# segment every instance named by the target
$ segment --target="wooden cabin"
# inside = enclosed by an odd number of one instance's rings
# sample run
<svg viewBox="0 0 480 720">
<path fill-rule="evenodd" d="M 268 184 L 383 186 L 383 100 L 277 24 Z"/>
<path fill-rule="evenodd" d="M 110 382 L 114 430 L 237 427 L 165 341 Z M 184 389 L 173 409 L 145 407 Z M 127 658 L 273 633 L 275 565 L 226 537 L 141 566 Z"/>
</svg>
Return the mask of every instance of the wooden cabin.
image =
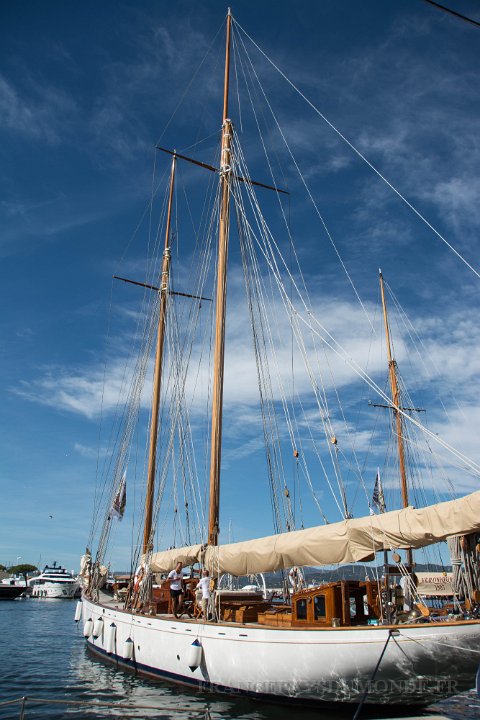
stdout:
<svg viewBox="0 0 480 720">
<path fill-rule="evenodd" d="M 378 589 L 378 584 L 370 581 L 363 582 L 355 581 L 336 581 L 314 588 L 306 589 L 293 594 L 291 608 L 279 606 L 273 606 L 257 616 L 259 624 L 288 627 L 345 627 L 359 625 L 366 625 L 370 621 L 376 621 L 380 616 Z"/>
<path fill-rule="evenodd" d="M 316 588 L 304 590 L 295 594 L 292 599 L 292 627 L 300 627 L 309 625 L 318 626 L 343 626 L 367 625 L 369 620 L 376 620 L 380 617 L 378 590 L 377 584 L 369 581 L 362 582 L 356 581 L 337 581 Z"/>
</svg>

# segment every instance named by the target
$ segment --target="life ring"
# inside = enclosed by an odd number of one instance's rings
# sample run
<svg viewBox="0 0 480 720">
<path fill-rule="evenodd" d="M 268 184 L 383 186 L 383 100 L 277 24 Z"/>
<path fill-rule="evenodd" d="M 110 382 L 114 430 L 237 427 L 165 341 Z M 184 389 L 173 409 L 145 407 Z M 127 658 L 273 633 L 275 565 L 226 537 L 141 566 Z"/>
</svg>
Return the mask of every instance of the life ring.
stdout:
<svg viewBox="0 0 480 720">
<path fill-rule="evenodd" d="M 144 567 L 142 565 L 137 568 L 137 569 L 134 576 L 134 592 L 136 593 L 138 592 L 143 580 L 145 573 Z"/>
</svg>

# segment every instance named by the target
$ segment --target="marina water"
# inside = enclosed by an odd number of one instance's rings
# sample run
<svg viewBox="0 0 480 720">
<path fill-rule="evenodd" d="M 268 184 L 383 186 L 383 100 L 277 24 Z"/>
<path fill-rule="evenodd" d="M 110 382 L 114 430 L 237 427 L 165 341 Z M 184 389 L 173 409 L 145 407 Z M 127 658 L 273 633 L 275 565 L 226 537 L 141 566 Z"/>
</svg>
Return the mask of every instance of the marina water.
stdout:
<svg viewBox="0 0 480 720">
<path fill-rule="evenodd" d="M 95 659 L 87 652 L 81 626 L 74 623 L 75 602 L 66 600 L 29 600 L 0 602 L 0 627 L 2 643 L 2 666 L 0 674 L 0 703 L 25 696 L 46 699 L 50 704 L 26 703 L 25 720 L 36 718 L 60 719 L 69 717 L 84 718 L 204 718 L 208 707 L 212 719 L 291 720 L 326 720 L 330 718 L 351 718 L 356 708 L 340 708 L 333 712 L 266 704 L 248 699 L 201 693 L 171 684 L 154 681 L 120 671 Z M 454 720 L 472 720 L 480 718 L 480 701 L 473 692 L 443 702 L 435 709 Z M 20 718 L 20 705 L 0 706 L 0 720 Z M 107 706 L 77 705 L 73 703 L 91 703 L 101 701 Z M 71 705 L 54 704 L 60 700 L 68 700 Z M 113 708 L 115 704 L 129 705 L 129 708 Z M 366 709 L 361 718 L 370 717 Z M 420 715 L 419 711 L 412 711 L 412 715 Z"/>
</svg>

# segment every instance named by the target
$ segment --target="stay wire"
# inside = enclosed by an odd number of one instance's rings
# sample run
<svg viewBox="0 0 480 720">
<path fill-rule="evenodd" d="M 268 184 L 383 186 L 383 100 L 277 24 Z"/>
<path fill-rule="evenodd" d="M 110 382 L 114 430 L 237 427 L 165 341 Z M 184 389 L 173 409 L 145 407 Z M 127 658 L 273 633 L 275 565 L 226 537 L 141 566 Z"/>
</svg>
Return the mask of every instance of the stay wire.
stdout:
<svg viewBox="0 0 480 720">
<path fill-rule="evenodd" d="M 480 274 L 450 242 L 437 230 L 413 204 L 408 201 L 405 197 L 346 137 L 340 131 L 299 89 L 267 55 L 257 44 L 238 22 L 234 20 L 235 23 L 249 40 L 268 62 L 284 79 L 292 88 L 314 111 L 353 151 L 415 214 L 459 259 L 463 263 L 480 279 Z"/>
<path fill-rule="evenodd" d="M 265 92 L 261 84 L 252 62 L 245 48 L 244 49 L 258 83 L 265 101 L 269 109 L 276 126 L 280 134 L 308 196 L 322 225 L 327 236 L 341 266 L 363 311 L 368 322 L 373 329 L 371 321 L 354 283 L 323 216 L 317 204 L 293 153 Z"/>
<path fill-rule="evenodd" d="M 300 342 L 299 348 L 303 347 L 302 354 L 305 362 L 306 361 L 309 372 L 314 389 L 315 390 L 316 383 L 315 382 L 310 368 L 309 370 L 308 359 L 306 355 L 306 349 L 302 341 L 299 340 L 298 331 L 298 326 L 297 328 L 296 334 L 297 336 L 297 342 Z M 254 199 L 255 209 L 258 215 L 258 224 L 260 229 L 263 223 L 264 229 L 266 229 L 266 223 L 258 207 L 258 203 Z M 242 210 L 244 217 L 243 222 L 248 229 L 248 233 L 255 235 L 255 234 L 248 221 L 244 210 Z M 321 416 L 324 421 L 328 416 L 328 410 L 324 407 L 321 411 Z M 248 194 L 254 196 L 253 188 L 249 186 L 245 189 Z M 293 323 L 295 327 L 295 320 L 294 320 L 296 313 L 289 312 L 287 311 L 287 316 L 289 315 L 293 319 Z M 236 157 L 242 158 L 241 148 L 237 147 Z M 241 165 L 240 170 L 243 175 L 247 172 L 246 168 Z M 291 442 L 295 444 L 293 437 Z M 326 475 L 327 481 L 328 483 L 328 475 Z M 333 463 L 335 462 L 332 456 Z M 329 445 L 330 453 L 331 449 Z"/>
<path fill-rule="evenodd" d="M 156 144 L 159 145 L 169 127 L 185 99 L 195 79 L 207 58 L 210 53 L 221 30 L 224 28 L 226 21 L 223 20 L 213 38 L 203 58 L 187 84 L 175 108 L 165 126 Z"/>
</svg>

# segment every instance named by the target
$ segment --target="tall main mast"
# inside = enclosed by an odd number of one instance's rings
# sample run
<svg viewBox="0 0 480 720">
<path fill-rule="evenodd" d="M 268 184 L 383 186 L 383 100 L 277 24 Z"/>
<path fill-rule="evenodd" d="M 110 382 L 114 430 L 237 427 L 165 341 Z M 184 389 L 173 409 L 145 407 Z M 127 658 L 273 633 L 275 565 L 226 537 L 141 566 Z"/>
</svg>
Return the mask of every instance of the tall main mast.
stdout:
<svg viewBox="0 0 480 720">
<path fill-rule="evenodd" d="M 160 303 L 153 385 L 152 412 L 150 430 L 150 436 L 147 483 L 145 507 L 145 517 L 143 543 L 143 554 L 147 553 L 151 540 L 156 464 L 156 457 L 159 411 L 163 359 L 163 353 L 165 334 L 165 329 L 170 263 L 170 240 L 171 220 L 175 174 L 176 156 L 174 155 L 172 160 L 164 249 L 162 264 L 159 298 Z"/>
<path fill-rule="evenodd" d="M 393 357 L 389 325 L 385 296 L 383 275 L 380 269 L 379 273 L 381 296 L 387 349 L 387 353 L 392 400 L 393 412 L 395 420 L 397 440 L 402 501 L 403 509 L 409 506 L 404 443 L 403 430 L 403 419 L 401 413 L 397 410 L 400 406 L 400 394 L 397 375 L 397 364 Z M 407 550 L 407 560 L 410 565 L 412 564 L 412 551 L 409 547 Z"/>
<path fill-rule="evenodd" d="M 221 450 L 224 370 L 227 269 L 230 211 L 231 157 L 232 133 L 232 125 L 228 117 L 229 80 L 230 60 L 231 15 L 230 8 L 227 15 L 225 68 L 224 79 L 224 93 L 220 174 L 220 208 L 217 276 L 213 391 L 212 406 L 210 480 L 209 499 L 209 511 L 208 544 L 218 545 Z"/>
</svg>

